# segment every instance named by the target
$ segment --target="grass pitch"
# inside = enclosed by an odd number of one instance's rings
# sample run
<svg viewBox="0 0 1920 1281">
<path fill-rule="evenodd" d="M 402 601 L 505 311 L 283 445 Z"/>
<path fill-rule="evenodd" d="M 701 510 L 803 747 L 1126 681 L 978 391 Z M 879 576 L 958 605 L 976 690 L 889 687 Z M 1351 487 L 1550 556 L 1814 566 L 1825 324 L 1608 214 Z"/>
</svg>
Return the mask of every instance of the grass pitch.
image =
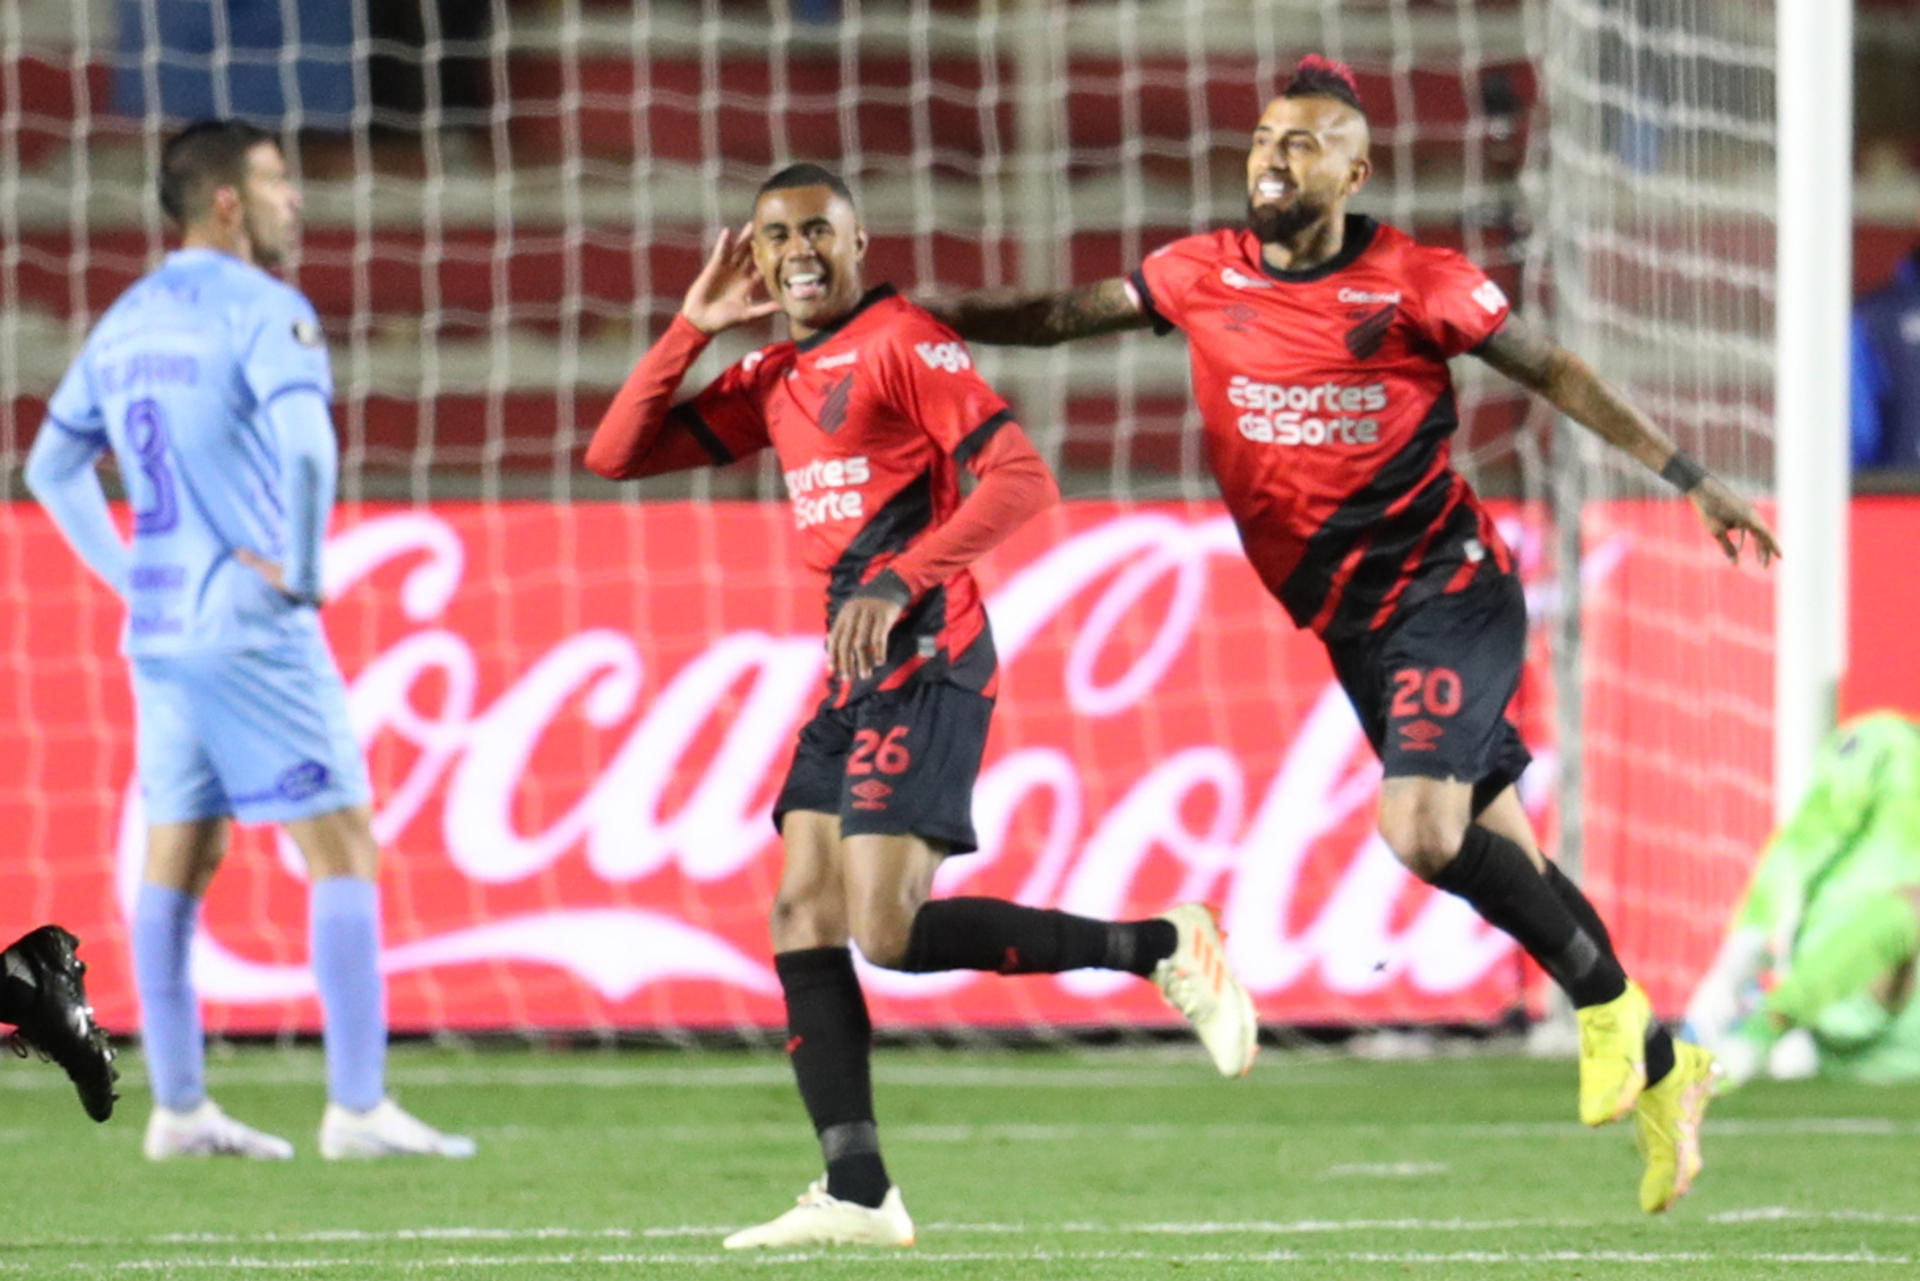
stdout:
<svg viewBox="0 0 1920 1281">
<path fill-rule="evenodd" d="M 473 1162 L 325 1164 L 313 1142 L 322 1099 L 318 1053 L 261 1048 L 224 1055 L 209 1074 L 213 1093 L 235 1116 L 294 1138 L 300 1155 L 284 1166 L 205 1161 L 151 1166 L 138 1153 L 147 1104 L 138 1058 L 127 1056 L 122 1111 L 105 1127 L 87 1123 L 56 1070 L 37 1064 L 0 1068 L 0 1126 L 13 1175 L 0 1217 L 0 1275 L 315 1278 L 889 1278 L 1497 1278 L 1900 1278 L 1920 1276 L 1920 1087 L 1762 1084 L 1716 1104 L 1709 1121 L 1706 1175 L 1670 1215 L 1641 1216 L 1630 1125 L 1590 1133 L 1575 1122 L 1573 1064 L 1493 1057 L 1386 1063 L 1268 1053 L 1246 1081 L 1221 1082 L 1192 1046 L 1161 1051 L 882 1051 L 875 1067 L 888 1160 L 920 1228 L 914 1250 L 737 1256 L 718 1249 L 725 1231 L 778 1214 L 818 1171 L 818 1155 L 778 1052 L 579 1052 L 396 1050 L 391 1080 L 406 1105 L 434 1123 L 474 1134 L 482 1150 Z"/>
</svg>

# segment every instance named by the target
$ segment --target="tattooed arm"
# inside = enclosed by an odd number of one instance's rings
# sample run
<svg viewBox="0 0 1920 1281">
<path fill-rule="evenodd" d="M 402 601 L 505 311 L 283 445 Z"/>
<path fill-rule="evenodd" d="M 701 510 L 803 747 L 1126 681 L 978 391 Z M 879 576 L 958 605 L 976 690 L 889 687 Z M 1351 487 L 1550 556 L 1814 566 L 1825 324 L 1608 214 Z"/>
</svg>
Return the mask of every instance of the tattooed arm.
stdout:
<svg viewBox="0 0 1920 1281">
<path fill-rule="evenodd" d="M 1064 341 L 1149 327 L 1151 320 L 1129 281 L 1119 277 L 1054 294 L 1021 294 L 1012 290 L 986 290 L 919 304 L 966 340 L 993 345 L 1051 346 Z"/>
<path fill-rule="evenodd" d="M 1682 453 L 1662 430 L 1579 357 L 1518 317 L 1511 317 L 1474 352 L 1502 374 L 1546 399 L 1564 414 L 1679 487 L 1694 504 L 1703 523 L 1731 560 L 1738 561 L 1742 533 L 1753 536 L 1757 558 L 1763 566 L 1781 552 L 1774 534 L 1749 503 Z"/>
</svg>

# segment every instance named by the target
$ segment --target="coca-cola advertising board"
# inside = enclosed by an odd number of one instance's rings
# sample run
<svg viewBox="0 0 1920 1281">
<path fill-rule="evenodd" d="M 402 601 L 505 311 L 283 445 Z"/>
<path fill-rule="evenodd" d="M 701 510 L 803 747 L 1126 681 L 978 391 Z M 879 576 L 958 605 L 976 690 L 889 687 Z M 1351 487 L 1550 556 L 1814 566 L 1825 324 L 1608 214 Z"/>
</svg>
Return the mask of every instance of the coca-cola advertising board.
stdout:
<svg viewBox="0 0 1920 1281">
<path fill-rule="evenodd" d="M 780 858 L 768 815 L 797 731 L 824 688 L 821 585 L 799 570 L 790 515 L 776 503 L 349 506 L 336 519 L 327 554 L 327 621 L 375 781 L 391 1016 L 396 1028 L 774 1028 L 784 1020 L 764 926 Z M 1219 906 L 1233 959 L 1270 1022 L 1488 1021 L 1522 1001 L 1526 973 L 1510 943 L 1459 902 L 1408 877 L 1373 833 L 1380 772 L 1315 639 L 1291 628 L 1244 563 L 1231 522 L 1216 504 L 1121 505 L 1085 502 L 1064 505 L 1029 526 L 980 567 L 1001 660 L 1000 704 L 974 804 L 981 852 L 947 863 L 938 892 L 988 894 L 1104 917 L 1147 915 L 1186 898 Z M 0 504 L 6 610 L 0 714 L 10 746 L 0 777 L 0 829 L 14 835 L 0 878 L 15 928 L 59 918 L 87 939 L 95 1007 L 114 1030 L 136 1024 L 124 925 L 139 873 L 143 820 L 132 776 L 132 711 L 117 643 L 119 604 L 85 574 L 35 507 Z M 297 854 L 269 832 L 244 832 L 209 893 L 194 968 L 212 1029 L 241 1032 L 317 1027 L 314 983 L 305 963 L 305 885 Z M 1698 790 L 1666 778 L 1649 793 L 1675 810 L 1588 848 L 1595 888 L 1625 948 L 1645 950 L 1657 1000 L 1671 1010 L 1707 954 L 1745 865 L 1691 881 L 1677 943 L 1661 925 L 1676 864 L 1641 855 L 1678 824 L 1717 823 L 1714 850 L 1751 851 L 1767 818 L 1735 798 L 1701 817 Z M 1172 1017 L 1148 986 L 1124 974 L 901 976 L 863 971 L 877 1022 L 893 1026 L 1163 1024 Z M 1718 606 L 1764 639 L 1766 585 L 1723 565 L 1677 503 L 1622 505 L 1591 531 L 1587 607 L 1604 612 L 1615 586 L 1684 571 L 1725 578 Z M 1522 788 L 1550 840 L 1555 762 L 1544 643 L 1538 643 L 1513 711 L 1537 757 Z M 1690 650 L 1648 646 L 1630 608 L 1623 623 L 1598 627 L 1590 662 L 1647 664 L 1654 680 L 1690 669 Z M 1536 613 L 1555 608 L 1525 514 L 1507 507 L 1501 520 L 1522 554 Z M 1765 707 L 1765 655 L 1739 657 L 1706 677 Z M 1605 733 L 1666 734 L 1659 707 L 1631 707 Z M 1631 792 L 1635 771 L 1599 769 L 1599 786 Z M 1598 795 L 1589 812 L 1632 805 L 1632 797 Z M 1699 630 L 1685 603 L 1668 611 Z"/>
</svg>

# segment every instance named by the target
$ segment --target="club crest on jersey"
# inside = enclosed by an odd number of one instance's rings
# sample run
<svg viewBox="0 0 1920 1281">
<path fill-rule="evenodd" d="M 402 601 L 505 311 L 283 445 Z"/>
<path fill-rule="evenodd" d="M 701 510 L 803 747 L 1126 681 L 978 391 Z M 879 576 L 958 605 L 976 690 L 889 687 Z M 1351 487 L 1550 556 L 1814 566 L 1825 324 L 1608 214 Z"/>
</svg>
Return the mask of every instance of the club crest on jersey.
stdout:
<svg viewBox="0 0 1920 1281">
<path fill-rule="evenodd" d="M 850 371 L 828 392 L 821 405 L 816 422 L 817 429 L 829 435 L 833 434 L 845 423 L 855 376 Z"/>
<path fill-rule="evenodd" d="M 1352 356 L 1358 360 L 1368 359 L 1378 352 L 1389 332 L 1398 310 L 1397 303 L 1388 303 L 1365 315 L 1345 334 L 1345 345 Z"/>
</svg>

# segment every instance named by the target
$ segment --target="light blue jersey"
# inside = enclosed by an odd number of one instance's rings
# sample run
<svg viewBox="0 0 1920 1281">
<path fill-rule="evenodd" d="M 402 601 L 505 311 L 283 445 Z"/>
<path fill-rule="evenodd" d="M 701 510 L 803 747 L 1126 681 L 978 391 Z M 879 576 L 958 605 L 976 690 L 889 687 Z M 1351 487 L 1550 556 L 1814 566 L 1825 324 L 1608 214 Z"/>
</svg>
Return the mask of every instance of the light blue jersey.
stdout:
<svg viewBox="0 0 1920 1281">
<path fill-rule="evenodd" d="M 344 687 L 318 622 L 319 560 L 336 470 L 329 363 L 316 314 L 302 294 L 230 254 L 196 247 L 179 251 L 123 295 L 100 321 L 53 397 L 28 459 L 26 480 L 80 556 L 128 605 L 123 645 L 131 660 L 138 729 L 138 769 L 149 823 L 170 823 L 233 814 L 250 821 L 288 821 L 367 802 L 371 794 Z M 123 544 L 109 517 L 93 463 L 106 448 L 114 452 L 133 510 L 133 546 Z M 241 551 L 280 566 L 285 591 L 236 555 Z"/>
<path fill-rule="evenodd" d="M 282 594 L 233 556 L 238 547 L 278 563 L 299 552 L 284 498 L 286 458 L 267 414 L 275 399 L 304 392 L 329 402 L 334 391 L 325 342 L 313 307 L 298 291 L 228 253 L 197 247 L 178 251 L 119 298 L 98 324 L 48 405 L 48 426 L 112 450 L 134 511 L 134 540 L 122 590 L 130 609 L 123 644 L 129 655 L 171 655 L 264 648 L 319 636 L 316 613 Z"/>
</svg>

